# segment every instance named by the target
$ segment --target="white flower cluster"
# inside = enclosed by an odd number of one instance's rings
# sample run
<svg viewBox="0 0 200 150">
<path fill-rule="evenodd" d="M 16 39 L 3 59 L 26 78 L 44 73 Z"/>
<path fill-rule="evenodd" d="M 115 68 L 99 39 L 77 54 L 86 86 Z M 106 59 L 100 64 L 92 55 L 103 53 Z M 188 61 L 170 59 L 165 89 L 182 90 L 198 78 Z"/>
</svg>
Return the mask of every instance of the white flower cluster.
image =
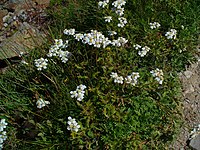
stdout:
<svg viewBox="0 0 200 150">
<path fill-rule="evenodd" d="M 105 22 L 111 22 L 112 18 L 112 16 L 107 16 L 103 18 L 105 19 Z"/>
<path fill-rule="evenodd" d="M 77 86 L 76 90 L 74 91 L 70 91 L 71 96 L 72 98 L 76 98 L 78 101 L 82 101 L 84 97 L 85 91 L 84 91 L 86 88 L 86 86 L 81 84 L 82 85 Z"/>
<path fill-rule="evenodd" d="M 167 39 L 176 39 L 176 37 L 177 31 L 174 29 L 170 29 L 170 31 L 166 32 L 165 37 L 166 35 Z"/>
<path fill-rule="evenodd" d="M 136 50 L 141 49 L 141 51 L 138 51 L 138 55 L 141 55 L 139 56 L 144 57 L 147 53 L 148 52 L 151 50 L 148 46 L 145 46 L 143 47 L 137 44 L 133 45 L 133 46 Z"/>
<path fill-rule="evenodd" d="M 114 79 L 114 83 L 118 83 L 123 84 L 123 82 L 124 78 L 122 76 L 118 76 L 118 74 L 113 72 L 112 71 L 110 76 L 112 76 L 110 77 Z"/>
<path fill-rule="evenodd" d="M 3 130 L 7 128 L 5 127 L 9 124 L 5 122 L 5 119 L 1 119 L 0 124 L 0 149 L 4 148 L 3 147 L 3 143 L 7 138 L 6 131 Z"/>
<path fill-rule="evenodd" d="M 68 123 L 67 121 L 68 125 L 67 129 L 73 131 L 77 132 L 80 127 L 80 124 L 79 126 L 75 119 L 73 119 L 70 115 L 68 118 Z"/>
<path fill-rule="evenodd" d="M 106 0 L 102 1 L 99 1 L 98 4 L 99 9 L 100 7 L 104 8 L 108 5 L 109 1 L 110 0 Z"/>
<path fill-rule="evenodd" d="M 163 71 L 157 68 L 154 70 L 150 71 L 150 72 L 153 76 L 154 78 L 155 76 L 155 80 L 159 82 L 159 84 L 162 84 L 164 79 L 163 75 L 164 77 Z"/>
<path fill-rule="evenodd" d="M 125 45 L 128 41 L 127 39 L 126 41 L 126 39 L 122 37 L 118 37 L 118 39 L 117 40 L 113 40 L 112 43 L 113 47 L 114 46 L 120 47 Z"/>
<path fill-rule="evenodd" d="M 82 42 L 85 44 L 93 45 L 95 47 L 100 48 L 102 46 L 104 48 L 110 44 L 111 44 L 111 41 L 100 32 L 99 32 L 96 30 L 92 30 L 90 31 L 92 32 L 83 34 Z"/>
<path fill-rule="evenodd" d="M 150 23 L 150 28 L 153 29 L 159 28 L 161 25 L 157 22 L 152 22 L 154 23 Z"/>
<path fill-rule="evenodd" d="M 118 26 L 119 27 L 123 28 L 127 23 L 127 19 L 123 17 L 118 18 L 119 21 Z"/>
<path fill-rule="evenodd" d="M 123 84 L 124 79 L 126 80 L 124 81 L 128 84 L 130 84 L 134 86 L 137 84 L 138 80 L 138 79 L 140 76 L 138 72 L 132 72 L 132 74 L 127 76 L 128 77 L 123 78 L 123 76 L 118 76 L 118 74 L 114 72 L 111 72 L 111 76 L 110 74 L 111 78 L 115 79 L 114 80 L 114 83 L 118 83 Z"/>
<path fill-rule="evenodd" d="M 51 46 L 49 50 L 49 53 L 46 55 L 49 57 L 53 57 L 53 56 L 57 57 L 56 56 L 60 58 L 63 63 L 66 63 L 71 55 L 72 54 L 68 51 L 62 50 L 68 47 L 68 40 L 65 41 L 65 44 L 62 39 L 55 39 L 55 41 L 54 45 Z"/>
<path fill-rule="evenodd" d="M 75 33 L 75 29 L 71 28 L 73 29 L 66 29 L 64 30 L 64 34 L 69 35 L 74 35 Z"/>
<path fill-rule="evenodd" d="M 35 66 L 37 67 L 37 71 L 38 70 L 46 69 L 47 68 L 47 64 L 48 60 L 43 58 L 39 58 L 41 59 L 36 59 L 35 62 Z"/>
<path fill-rule="evenodd" d="M 190 137 L 189 138 L 190 140 L 197 136 L 199 133 L 200 135 L 200 124 L 194 127 L 194 128 L 190 133 Z"/>
<path fill-rule="evenodd" d="M 124 15 L 124 10 L 123 6 L 125 6 L 126 2 L 125 0 L 117 0 L 112 3 L 112 4 L 114 7 L 113 11 L 114 9 L 116 13 L 116 14 L 120 16 Z"/>
<path fill-rule="evenodd" d="M 47 105 L 51 103 L 49 101 L 45 101 L 41 98 L 39 98 L 36 103 L 37 107 L 37 108 L 41 109 L 41 108 L 46 106 Z"/>
<path fill-rule="evenodd" d="M 127 76 L 125 79 L 126 83 L 129 84 L 133 85 L 134 86 L 137 84 L 138 80 L 138 79 L 140 76 L 138 72 L 132 72 L 132 74 Z"/>
</svg>

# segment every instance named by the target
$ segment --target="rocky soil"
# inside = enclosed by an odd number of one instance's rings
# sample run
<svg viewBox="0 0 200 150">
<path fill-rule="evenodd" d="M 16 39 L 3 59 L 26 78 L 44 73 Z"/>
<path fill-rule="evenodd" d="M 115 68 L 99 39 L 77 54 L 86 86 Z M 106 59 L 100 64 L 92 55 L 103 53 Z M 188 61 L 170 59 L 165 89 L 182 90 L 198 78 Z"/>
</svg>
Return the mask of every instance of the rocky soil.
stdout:
<svg viewBox="0 0 200 150">
<path fill-rule="evenodd" d="M 44 28 L 47 17 L 46 12 L 45 14 L 45 9 L 49 4 L 49 0 L 0 0 L 0 60 L 7 58 L 11 58 L 20 55 L 21 52 L 25 53 L 29 50 L 41 45 L 43 42 L 42 38 L 46 37 L 45 36 Z"/>
</svg>

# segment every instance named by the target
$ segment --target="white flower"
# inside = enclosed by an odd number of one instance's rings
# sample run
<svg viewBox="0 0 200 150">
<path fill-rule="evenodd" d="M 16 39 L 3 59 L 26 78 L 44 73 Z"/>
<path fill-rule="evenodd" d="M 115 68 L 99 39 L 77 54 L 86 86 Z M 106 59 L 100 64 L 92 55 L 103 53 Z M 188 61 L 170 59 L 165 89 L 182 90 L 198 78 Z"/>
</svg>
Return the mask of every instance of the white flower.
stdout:
<svg viewBox="0 0 200 150">
<path fill-rule="evenodd" d="M 159 82 L 159 84 L 162 84 L 164 79 L 163 75 L 164 77 L 163 71 L 157 68 L 154 70 L 150 71 L 150 73 L 151 73 L 154 78 L 155 76 L 155 80 Z"/>
<path fill-rule="evenodd" d="M 134 86 L 136 85 L 138 81 L 137 80 L 140 76 L 138 72 L 131 72 L 133 73 L 125 78 L 126 83 L 130 84 Z"/>
<path fill-rule="evenodd" d="M 55 45 L 59 47 L 63 46 L 63 40 L 61 39 L 55 39 L 54 42 L 55 40 Z"/>
<path fill-rule="evenodd" d="M 123 84 L 123 82 L 124 78 L 121 76 L 119 76 L 113 80 L 115 81 L 113 82 Z"/>
<path fill-rule="evenodd" d="M 118 39 L 117 40 L 113 40 L 112 43 L 113 47 L 114 46 L 120 47 L 125 45 L 128 41 L 127 39 L 126 41 L 126 39 L 122 37 L 118 37 Z"/>
<path fill-rule="evenodd" d="M 140 51 L 138 51 L 138 55 L 141 55 L 139 56 L 144 57 L 147 53 L 148 52 L 150 51 L 150 48 L 146 46 L 141 48 L 143 49 Z"/>
<path fill-rule="evenodd" d="M 114 7 L 119 9 L 126 4 L 126 1 L 124 0 L 117 0 L 112 3 L 112 4 Z"/>
<path fill-rule="evenodd" d="M 112 36 L 117 34 L 117 32 L 113 31 L 108 31 L 108 35 Z"/>
<path fill-rule="evenodd" d="M 8 124 L 8 123 L 5 122 L 5 119 L 1 119 L 0 124 L 0 132 L 4 130 Z"/>
<path fill-rule="evenodd" d="M 71 97 L 74 98 L 75 97 L 76 98 L 78 96 L 77 91 L 70 91 Z"/>
<path fill-rule="evenodd" d="M 105 22 L 111 22 L 112 18 L 112 16 L 107 16 L 103 18 L 105 19 Z"/>
<path fill-rule="evenodd" d="M 83 39 L 84 35 L 80 33 L 76 34 L 74 36 L 77 41 L 79 41 Z"/>
<path fill-rule="evenodd" d="M 115 13 L 120 16 L 123 16 L 124 14 L 124 8 L 119 8 L 115 10 Z"/>
<path fill-rule="evenodd" d="M 37 108 L 41 109 L 41 108 L 46 106 L 47 105 L 51 103 L 49 101 L 45 101 L 41 98 L 39 98 L 36 103 L 37 107 Z"/>
<path fill-rule="evenodd" d="M 69 130 L 73 131 L 78 132 L 79 127 L 80 129 L 80 124 L 79 126 L 75 119 L 70 116 L 68 118 L 68 123 L 67 121 L 68 125 L 67 130 Z"/>
<path fill-rule="evenodd" d="M 121 17 L 117 19 L 121 22 L 118 23 L 118 27 L 124 27 L 127 23 L 127 19 L 123 17 Z"/>
<path fill-rule="evenodd" d="M 64 32 L 64 34 L 69 35 L 74 35 L 75 33 L 75 29 L 65 29 Z"/>
<path fill-rule="evenodd" d="M 82 84 L 80 84 L 80 85 L 76 87 L 81 90 L 82 90 L 82 91 L 86 89 L 86 86 Z"/>
<path fill-rule="evenodd" d="M 113 72 L 112 71 L 110 76 L 113 78 L 117 78 L 118 76 L 118 74 Z"/>
<path fill-rule="evenodd" d="M 118 74 L 113 72 L 112 71 L 110 76 L 112 76 L 110 77 L 114 79 L 114 83 L 118 83 L 123 84 L 123 82 L 124 78 L 122 76 L 118 76 Z"/>
<path fill-rule="evenodd" d="M 78 101 L 82 101 L 84 98 L 85 91 L 84 91 L 86 88 L 86 86 L 82 84 L 81 84 L 78 86 L 77 87 L 75 91 L 70 91 L 71 96 L 72 98 L 76 98 Z"/>
<path fill-rule="evenodd" d="M 161 25 L 157 22 L 152 22 L 154 23 L 150 23 L 150 28 L 153 29 L 159 28 Z"/>
<path fill-rule="evenodd" d="M 35 65 L 37 68 L 37 70 L 47 69 L 47 64 L 48 60 L 43 58 L 39 58 L 41 59 L 36 59 L 35 61 Z"/>
<path fill-rule="evenodd" d="M 58 50 L 58 55 L 61 59 L 62 62 L 65 63 L 69 60 L 68 59 L 71 55 L 71 53 L 67 51 L 60 50 L 59 52 Z"/>
<path fill-rule="evenodd" d="M 49 57 L 54 57 L 52 56 L 56 57 L 56 56 L 60 58 L 63 63 L 66 63 L 71 55 L 71 53 L 67 51 L 63 50 L 64 49 L 68 47 L 68 42 L 70 41 L 66 40 L 65 43 L 64 43 L 62 39 L 55 39 L 55 44 L 50 47 L 49 52 L 47 55 Z"/>
<path fill-rule="evenodd" d="M 176 39 L 176 37 L 177 31 L 174 29 L 170 29 L 170 31 L 168 32 L 166 32 L 165 37 L 166 35 L 167 39 Z"/>
<path fill-rule="evenodd" d="M 132 46 L 137 50 L 143 47 L 139 46 L 141 45 L 136 44 Z"/>
<path fill-rule="evenodd" d="M 99 1 L 98 4 L 99 9 L 100 7 L 104 8 L 108 5 L 109 1 L 110 0 L 106 0 L 102 1 Z"/>
<path fill-rule="evenodd" d="M 96 30 L 91 30 L 91 32 L 89 33 L 85 33 L 83 38 L 82 41 L 84 44 L 94 45 L 92 46 L 99 48 L 102 46 L 104 48 L 110 44 L 111 44 L 111 41 L 100 32 L 99 32 Z"/>
</svg>

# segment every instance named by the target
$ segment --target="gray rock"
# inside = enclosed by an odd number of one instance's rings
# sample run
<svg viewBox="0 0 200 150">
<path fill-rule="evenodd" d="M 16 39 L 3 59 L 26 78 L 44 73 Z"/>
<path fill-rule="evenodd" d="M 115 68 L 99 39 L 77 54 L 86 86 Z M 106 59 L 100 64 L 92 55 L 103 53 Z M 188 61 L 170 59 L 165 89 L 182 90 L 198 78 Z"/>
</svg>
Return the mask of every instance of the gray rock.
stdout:
<svg viewBox="0 0 200 150">
<path fill-rule="evenodd" d="M 15 34 L 3 41 L 2 42 L 0 45 L 0 59 L 4 59 L 13 57 L 18 56 L 19 56 L 20 52 L 27 53 L 29 52 L 29 50 L 33 49 L 41 45 L 45 42 L 45 34 L 42 33 L 37 30 L 38 29 L 34 27 L 25 22 L 21 25 L 20 30 L 15 33 Z"/>
<path fill-rule="evenodd" d="M 187 77 L 185 78 L 190 78 L 191 77 L 193 73 L 190 71 L 188 70 L 184 72 L 184 75 Z"/>
<path fill-rule="evenodd" d="M 191 140 L 189 144 L 190 147 L 194 150 L 200 150 L 200 134 L 199 134 Z"/>
</svg>

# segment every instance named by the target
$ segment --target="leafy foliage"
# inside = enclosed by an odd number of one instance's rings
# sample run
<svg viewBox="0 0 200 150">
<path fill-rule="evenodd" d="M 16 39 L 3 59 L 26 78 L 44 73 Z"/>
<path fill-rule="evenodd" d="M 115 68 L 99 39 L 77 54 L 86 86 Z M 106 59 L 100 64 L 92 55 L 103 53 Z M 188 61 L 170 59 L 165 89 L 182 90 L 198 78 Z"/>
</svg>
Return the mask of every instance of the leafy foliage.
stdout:
<svg viewBox="0 0 200 150">
<path fill-rule="evenodd" d="M 122 29 L 117 27 L 118 18 L 113 12 L 108 9 L 100 10 L 97 6 L 97 2 L 80 0 L 56 1 L 52 0 L 51 7 L 48 11 L 52 22 L 49 28 L 52 38 L 61 38 L 70 40 L 68 49 L 73 54 L 66 64 L 57 59 L 49 59 L 48 69 L 41 71 L 37 71 L 34 65 L 34 60 L 46 55 L 51 44 L 51 41 L 39 49 L 33 51 L 27 56 L 21 57 L 30 64 L 27 65 L 21 64 L 17 66 L 11 66 L 10 70 L 5 74 L 0 76 L 0 107 L 2 111 L 1 115 L 6 117 L 9 123 L 9 136 L 5 148 L 36 149 L 129 149 L 164 149 L 167 143 L 172 140 L 180 124 L 180 84 L 177 75 L 179 71 L 183 70 L 186 65 L 193 61 L 194 49 L 197 39 L 199 16 L 198 1 L 189 1 L 159 0 L 156 2 L 140 0 L 128 0 L 125 9 L 125 16 L 129 23 Z M 77 32 L 85 33 L 93 29 L 100 31 L 106 35 L 108 28 L 118 32 L 118 36 L 126 37 L 129 41 L 124 47 L 116 47 L 110 46 L 104 49 L 82 44 L 69 36 L 63 35 L 64 28 L 75 28 Z M 116 84 L 110 76 L 111 72 L 116 72 L 124 77 L 133 72 L 140 72 L 140 77 L 135 87 L 127 84 Z M 87 85 L 86 95 L 83 101 L 79 102 L 69 96 L 71 91 L 81 84 Z M 71 116 L 77 120 L 82 128 L 77 132 L 72 132 L 67 130 L 67 116 Z M 156 68 L 161 68 L 164 73 L 164 81 L 161 86 L 149 72 Z M 145 57 L 140 57 L 137 50 L 132 46 L 136 44 L 152 47 Z M 177 39 L 173 40 L 169 40 L 163 35 L 171 28 L 175 28 L 178 32 Z M 50 105 L 38 110 L 35 104 L 38 98 L 42 98 L 46 100 L 50 101 Z M 148 23 L 158 21 L 161 25 L 161 29 L 151 30 Z M 110 24 L 105 24 L 103 17 L 106 15 L 113 15 L 113 22 Z"/>
</svg>

